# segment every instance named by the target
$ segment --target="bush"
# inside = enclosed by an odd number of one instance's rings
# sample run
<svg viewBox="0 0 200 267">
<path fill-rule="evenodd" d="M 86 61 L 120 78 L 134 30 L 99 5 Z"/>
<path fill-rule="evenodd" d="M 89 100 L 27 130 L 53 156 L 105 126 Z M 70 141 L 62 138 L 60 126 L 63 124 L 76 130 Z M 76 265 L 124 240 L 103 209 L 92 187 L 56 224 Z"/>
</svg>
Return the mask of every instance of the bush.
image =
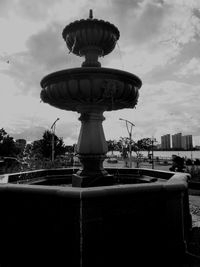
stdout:
<svg viewBox="0 0 200 267">
<path fill-rule="evenodd" d="M 195 159 L 194 164 L 196 165 L 200 165 L 200 159 Z"/>
<path fill-rule="evenodd" d="M 188 167 L 188 165 L 193 165 L 193 161 L 191 159 L 187 159 L 185 163 Z"/>
</svg>

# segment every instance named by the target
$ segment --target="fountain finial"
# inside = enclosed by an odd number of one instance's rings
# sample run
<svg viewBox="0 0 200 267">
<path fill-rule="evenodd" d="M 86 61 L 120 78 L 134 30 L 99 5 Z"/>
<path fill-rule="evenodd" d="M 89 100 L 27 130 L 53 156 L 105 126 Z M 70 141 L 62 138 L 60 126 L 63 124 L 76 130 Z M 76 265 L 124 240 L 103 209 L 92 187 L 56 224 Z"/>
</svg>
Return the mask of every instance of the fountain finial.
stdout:
<svg viewBox="0 0 200 267">
<path fill-rule="evenodd" d="M 89 19 L 93 19 L 93 10 L 91 8 L 89 11 Z"/>
</svg>

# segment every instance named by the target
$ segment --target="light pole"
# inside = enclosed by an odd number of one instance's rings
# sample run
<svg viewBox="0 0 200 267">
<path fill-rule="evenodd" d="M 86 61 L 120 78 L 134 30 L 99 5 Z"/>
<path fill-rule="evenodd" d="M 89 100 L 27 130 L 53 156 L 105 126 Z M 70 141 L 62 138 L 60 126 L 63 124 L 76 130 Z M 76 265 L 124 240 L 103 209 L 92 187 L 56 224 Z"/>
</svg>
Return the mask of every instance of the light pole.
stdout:
<svg viewBox="0 0 200 267">
<path fill-rule="evenodd" d="M 132 161 L 131 157 L 132 151 L 131 147 L 132 135 L 132 130 L 133 126 L 135 126 L 133 123 L 125 119 L 121 118 L 118 119 L 121 120 L 122 120 L 126 122 L 126 126 L 129 136 L 129 140 L 130 138 L 129 143 L 129 167 L 132 168 Z M 130 124 L 130 128 L 129 130 L 128 124 Z"/>
<path fill-rule="evenodd" d="M 54 122 L 51 127 L 52 133 L 52 163 L 54 163 L 54 159 L 55 149 L 55 143 L 54 145 L 55 141 L 54 143 L 55 131 L 56 123 L 59 119 L 58 117 Z"/>
<path fill-rule="evenodd" d="M 152 147 L 152 169 L 154 169 L 154 153 L 153 155 L 154 149 L 154 143 L 157 142 L 155 138 L 152 137 L 151 141 Z"/>
</svg>

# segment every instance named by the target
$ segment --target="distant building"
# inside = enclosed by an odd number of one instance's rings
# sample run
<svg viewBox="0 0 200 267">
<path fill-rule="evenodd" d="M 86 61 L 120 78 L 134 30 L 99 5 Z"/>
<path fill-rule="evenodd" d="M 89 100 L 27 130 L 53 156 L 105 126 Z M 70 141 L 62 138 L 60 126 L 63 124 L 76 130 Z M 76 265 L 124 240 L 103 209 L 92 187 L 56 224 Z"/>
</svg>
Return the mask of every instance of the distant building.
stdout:
<svg viewBox="0 0 200 267">
<path fill-rule="evenodd" d="M 181 149 L 182 149 L 182 133 L 178 133 L 173 135 L 172 136 L 172 148 L 176 150 Z"/>
<path fill-rule="evenodd" d="M 170 134 L 166 134 L 166 135 L 161 136 L 161 149 L 166 150 L 170 150 L 171 146 Z"/>
<path fill-rule="evenodd" d="M 184 135 L 186 136 L 182 136 L 182 148 L 185 150 L 192 150 L 193 148 L 193 146 L 192 135 Z"/>
<path fill-rule="evenodd" d="M 183 137 L 182 133 L 178 133 L 173 135 L 172 136 L 172 148 L 176 150 L 181 149 L 188 150 L 192 150 L 193 148 L 193 144 L 192 135 L 184 135 Z"/>
</svg>

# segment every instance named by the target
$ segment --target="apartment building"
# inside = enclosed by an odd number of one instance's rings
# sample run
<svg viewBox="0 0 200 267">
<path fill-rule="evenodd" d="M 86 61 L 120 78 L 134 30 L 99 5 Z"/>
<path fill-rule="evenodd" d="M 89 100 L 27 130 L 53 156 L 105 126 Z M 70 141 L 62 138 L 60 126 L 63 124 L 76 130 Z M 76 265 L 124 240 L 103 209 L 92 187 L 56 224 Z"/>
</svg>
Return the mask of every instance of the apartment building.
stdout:
<svg viewBox="0 0 200 267">
<path fill-rule="evenodd" d="M 186 150 L 190 150 L 194 148 L 193 147 L 192 135 L 184 135 L 186 136 L 182 136 L 182 149 Z"/>
<path fill-rule="evenodd" d="M 170 134 L 166 134 L 166 135 L 161 136 L 161 149 L 166 150 L 170 150 L 171 146 L 171 143 Z"/>
<path fill-rule="evenodd" d="M 173 135 L 172 136 L 172 148 L 176 150 L 181 149 L 182 149 L 182 133 L 178 133 Z"/>
</svg>

